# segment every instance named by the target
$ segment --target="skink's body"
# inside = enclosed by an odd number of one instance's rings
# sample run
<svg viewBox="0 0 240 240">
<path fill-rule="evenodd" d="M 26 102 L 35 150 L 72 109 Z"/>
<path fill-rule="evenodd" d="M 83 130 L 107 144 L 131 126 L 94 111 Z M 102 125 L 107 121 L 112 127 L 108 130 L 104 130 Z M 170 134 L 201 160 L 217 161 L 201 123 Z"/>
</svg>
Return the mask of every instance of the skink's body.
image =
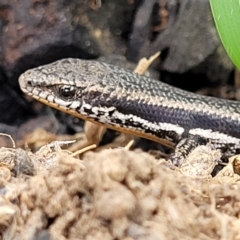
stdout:
<svg viewBox="0 0 240 240">
<path fill-rule="evenodd" d="M 118 67 L 104 63 L 75 59 L 64 59 L 53 63 L 33 69 L 29 70 L 20 76 L 19 82 L 22 90 L 29 95 L 51 106 L 87 120 L 103 124 L 117 130 L 131 133 L 163 143 L 170 146 L 177 144 L 180 140 L 189 136 L 198 136 L 204 139 L 209 140 L 219 148 L 229 146 L 235 150 L 240 149 L 240 103 L 238 102 L 202 96 L 178 89 L 161 82 L 138 75 Z"/>
</svg>

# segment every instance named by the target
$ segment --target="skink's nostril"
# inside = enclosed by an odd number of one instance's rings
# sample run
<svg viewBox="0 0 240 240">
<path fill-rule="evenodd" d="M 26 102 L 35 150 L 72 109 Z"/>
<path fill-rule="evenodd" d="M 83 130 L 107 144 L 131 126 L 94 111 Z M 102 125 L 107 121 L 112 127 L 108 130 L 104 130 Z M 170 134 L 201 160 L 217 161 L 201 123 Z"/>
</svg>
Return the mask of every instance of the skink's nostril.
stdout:
<svg viewBox="0 0 240 240">
<path fill-rule="evenodd" d="M 27 79 L 26 84 L 31 87 L 33 86 L 33 85 L 32 81 L 28 80 Z"/>
</svg>

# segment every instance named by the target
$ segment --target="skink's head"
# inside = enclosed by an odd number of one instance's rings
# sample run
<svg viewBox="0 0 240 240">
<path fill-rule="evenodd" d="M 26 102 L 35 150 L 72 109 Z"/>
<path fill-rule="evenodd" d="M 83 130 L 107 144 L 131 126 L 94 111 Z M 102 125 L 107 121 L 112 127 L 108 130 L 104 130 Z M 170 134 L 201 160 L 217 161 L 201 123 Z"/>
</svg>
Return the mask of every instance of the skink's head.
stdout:
<svg viewBox="0 0 240 240">
<path fill-rule="evenodd" d="M 96 62 L 89 61 L 77 59 L 68 58 L 57 61 L 50 64 L 44 65 L 27 71 L 20 76 L 19 81 L 20 86 L 23 92 L 36 98 L 46 98 L 50 95 L 57 97 L 61 97 L 65 100 L 72 100 L 75 96 L 74 92 L 85 89 L 86 88 L 100 83 L 104 83 L 104 79 L 107 73 L 107 67 L 103 64 Z"/>
<path fill-rule="evenodd" d="M 46 104 L 61 110 L 71 110 L 75 111 L 82 107 L 83 103 L 89 103 L 97 96 L 102 95 L 107 88 L 112 90 L 116 88 L 116 84 L 114 82 L 114 76 L 119 76 L 116 74 L 109 74 L 109 65 L 98 62 L 67 58 L 69 59 L 63 59 L 50 64 L 31 69 L 22 74 L 19 79 L 20 86 L 23 92 Z M 110 77 L 112 81 L 109 81 Z"/>
<path fill-rule="evenodd" d="M 106 75 L 107 71 L 105 65 L 97 62 L 88 61 L 79 59 L 67 58 L 45 65 L 29 70 L 22 74 L 19 79 L 19 83 L 22 90 L 26 93 L 31 93 L 34 89 L 39 88 L 43 89 L 44 88 L 49 88 L 53 86 L 62 85 L 66 85 L 79 87 L 83 87 L 89 83 L 97 82 Z"/>
</svg>

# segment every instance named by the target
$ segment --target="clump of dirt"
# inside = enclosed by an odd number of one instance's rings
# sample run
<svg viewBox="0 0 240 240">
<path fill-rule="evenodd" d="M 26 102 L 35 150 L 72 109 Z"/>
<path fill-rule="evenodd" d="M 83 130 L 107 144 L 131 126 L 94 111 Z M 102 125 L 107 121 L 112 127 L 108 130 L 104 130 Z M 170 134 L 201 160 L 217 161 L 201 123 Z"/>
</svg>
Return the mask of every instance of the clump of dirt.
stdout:
<svg viewBox="0 0 240 240">
<path fill-rule="evenodd" d="M 57 151 L 46 154 L 39 153 L 34 154 L 20 150 L 21 154 L 16 150 L 1 148 L 0 153 L 1 162 L 5 161 L 0 168 L 0 221 L 1 239 L 30 239 L 56 239 L 60 240 L 71 239 L 127 239 L 225 239 L 240 239 L 239 229 L 240 225 L 239 217 L 240 209 L 240 186 L 238 181 L 221 181 L 208 177 L 208 182 L 193 181 L 193 177 L 185 176 L 179 169 L 169 167 L 165 161 L 157 160 L 147 153 L 139 151 L 130 151 L 123 148 L 103 150 L 99 152 L 89 152 L 85 154 L 82 160 L 72 157 L 70 152 L 64 151 Z M 17 175 L 15 168 L 9 162 L 19 163 L 18 157 L 27 159 Z M 12 157 L 12 161 L 1 158 L 8 150 Z M 11 170 L 11 175 L 1 174 L 3 169 Z M 234 177 L 230 174 L 229 179 Z M 25 166 L 28 170 L 24 172 Z"/>
</svg>

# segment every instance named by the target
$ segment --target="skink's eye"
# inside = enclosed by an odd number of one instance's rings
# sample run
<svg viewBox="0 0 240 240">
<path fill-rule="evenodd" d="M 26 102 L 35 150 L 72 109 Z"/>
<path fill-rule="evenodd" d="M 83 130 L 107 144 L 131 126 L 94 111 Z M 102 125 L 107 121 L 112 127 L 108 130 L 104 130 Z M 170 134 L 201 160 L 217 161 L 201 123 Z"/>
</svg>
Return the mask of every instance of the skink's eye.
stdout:
<svg viewBox="0 0 240 240">
<path fill-rule="evenodd" d="M 68 85 L 63 85 L 65 86 L 60 86 L 58 89 L 59 95 L 61 98 L 68 99 L 74 99 L 75 97 L 76 92 L 76 88 L 74 86 Z"/>
</svg>

